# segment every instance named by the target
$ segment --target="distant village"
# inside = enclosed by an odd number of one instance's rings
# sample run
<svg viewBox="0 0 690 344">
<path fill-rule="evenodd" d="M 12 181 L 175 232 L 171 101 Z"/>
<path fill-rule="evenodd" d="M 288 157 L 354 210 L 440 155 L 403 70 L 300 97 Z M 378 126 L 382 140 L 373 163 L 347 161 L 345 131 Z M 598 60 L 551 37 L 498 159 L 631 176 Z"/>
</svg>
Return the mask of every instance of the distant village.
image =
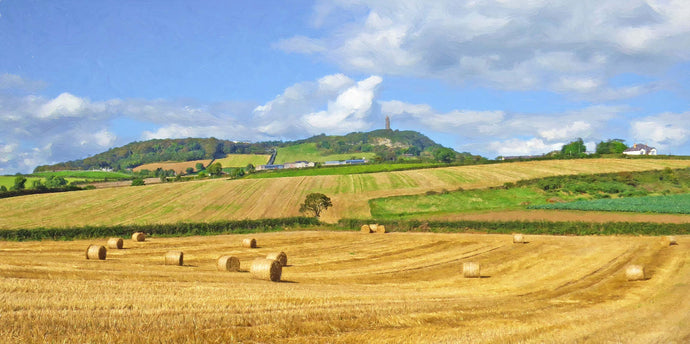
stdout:
<svg viewBox="0 0 690 344">
<path fill-rule="evenodd" d="M 301 161 L 294 162 L 281 164 L 272 164 L 260 165 L 256 167 L 256 171 L 267 170 L 294 169 L 307 168 L 316 166 L 315 162 Z M 368 163 L 369 161 L 365 159 L 349 159 L 351 160 L 333 161 L 327 161 L 323 163 L 322 162 L 322 166 L 329 166 L 352 165 L 360 165 Z"/>
</svg>

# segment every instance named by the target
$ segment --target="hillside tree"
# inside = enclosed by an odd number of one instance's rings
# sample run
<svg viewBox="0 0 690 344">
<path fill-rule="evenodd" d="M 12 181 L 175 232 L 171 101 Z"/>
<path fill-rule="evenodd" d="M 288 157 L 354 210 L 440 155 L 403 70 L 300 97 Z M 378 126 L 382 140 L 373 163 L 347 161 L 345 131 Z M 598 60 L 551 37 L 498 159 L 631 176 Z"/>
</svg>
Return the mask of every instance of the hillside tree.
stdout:
<svg viewBox="0 0 690 344">
<path fill-rule="evenodd" d="M 562 146 L 561 154 L 565 156 L 583 156 L 586 152 L 586 147 L 582 139 L 578 137 L 578 139 Z"/>
<path fill-rule="evenodd" d="M 325 195 L 321 193 L 311 193 L 307 195 L 303 204 L 301 204 L 299 211 L 306 214 L 311 213 L 315 217 L 320 217 L 321 213 L 326 210 L 330 207 L 332 207 L 332 203 L 330 198 Z"/>
<path fill-rule="evenodd" d="M 435 159 L 440 162 L 447 163 L 451 163 L 455 160 L 456 156 L 455 151 L 449 148 L 442 147 L 444 148 L 439 148 L 435 150 L 433 154 Z"/>
<path fill-rule="evenodd" d="M 598 143 L 596 147 L 596 153 L 601 154 L 620 154 L 628 148 L 628 146 L 624 144 L 624 140 L 620 139 L 610 139 L 605 142 L 603 141 Z"/>
<path fill-rule="evenodd" d="M 210 176 L 217 176 L 221 175 L 223 171 L 222 169 L 222 165 L 220 162 L 216 162 L 207 167 L 207 171 Z"/>
</svg>

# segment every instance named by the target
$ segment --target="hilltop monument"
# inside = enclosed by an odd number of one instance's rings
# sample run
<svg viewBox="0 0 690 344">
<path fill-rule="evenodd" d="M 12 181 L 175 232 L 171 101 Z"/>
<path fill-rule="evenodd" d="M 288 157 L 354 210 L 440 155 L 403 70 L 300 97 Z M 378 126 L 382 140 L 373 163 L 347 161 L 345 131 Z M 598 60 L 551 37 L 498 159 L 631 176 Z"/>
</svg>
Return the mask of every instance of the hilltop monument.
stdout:
<svg viewBox="0 0 690 344">
<path fill-rule="evenodd" d="M 385 121 L 385 128 L 386 130 L 390 130 L 391 129 L 390 126 L 390 117 L 388 116 L 386 116 Z"/>
</svg>

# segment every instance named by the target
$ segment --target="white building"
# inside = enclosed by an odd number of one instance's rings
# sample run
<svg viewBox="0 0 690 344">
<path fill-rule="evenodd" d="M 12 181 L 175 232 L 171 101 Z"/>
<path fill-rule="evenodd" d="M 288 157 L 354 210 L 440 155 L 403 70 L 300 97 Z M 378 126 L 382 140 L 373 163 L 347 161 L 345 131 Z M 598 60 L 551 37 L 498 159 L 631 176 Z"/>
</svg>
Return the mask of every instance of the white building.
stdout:
<svg viewBox="0 0 690 344">
<path fill-rule="evenodd" d="M 623 154 L 630 155 L 657 155 L 657 151 L 655 147 L 650 147 L 644 144 L 634 144 L 633 146 L 623 151 Z"/>
</svg>

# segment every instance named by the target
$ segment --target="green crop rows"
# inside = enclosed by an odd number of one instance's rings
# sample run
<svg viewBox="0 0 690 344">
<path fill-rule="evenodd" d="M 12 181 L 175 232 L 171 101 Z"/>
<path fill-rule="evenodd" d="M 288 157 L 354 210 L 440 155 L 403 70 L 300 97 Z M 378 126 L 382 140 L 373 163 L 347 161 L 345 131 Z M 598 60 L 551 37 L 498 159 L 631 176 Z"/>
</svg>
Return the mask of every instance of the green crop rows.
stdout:
<svg viewBox="0 0 690 344">
<path fill-rule="evenodd" d="M 529 208 L 536 209 L 580 210 L 589 211 L 613 211 L 628 212 L 651 213 L 690 214 L 690 194 L 676 194 L 678 195 L 656 196 L 632 197 L 609 199 L 601 199 L 582 201 L 578 201 L 567 203 L 560 203 L 540 205 L 536 205 Z"/>
</svg>

